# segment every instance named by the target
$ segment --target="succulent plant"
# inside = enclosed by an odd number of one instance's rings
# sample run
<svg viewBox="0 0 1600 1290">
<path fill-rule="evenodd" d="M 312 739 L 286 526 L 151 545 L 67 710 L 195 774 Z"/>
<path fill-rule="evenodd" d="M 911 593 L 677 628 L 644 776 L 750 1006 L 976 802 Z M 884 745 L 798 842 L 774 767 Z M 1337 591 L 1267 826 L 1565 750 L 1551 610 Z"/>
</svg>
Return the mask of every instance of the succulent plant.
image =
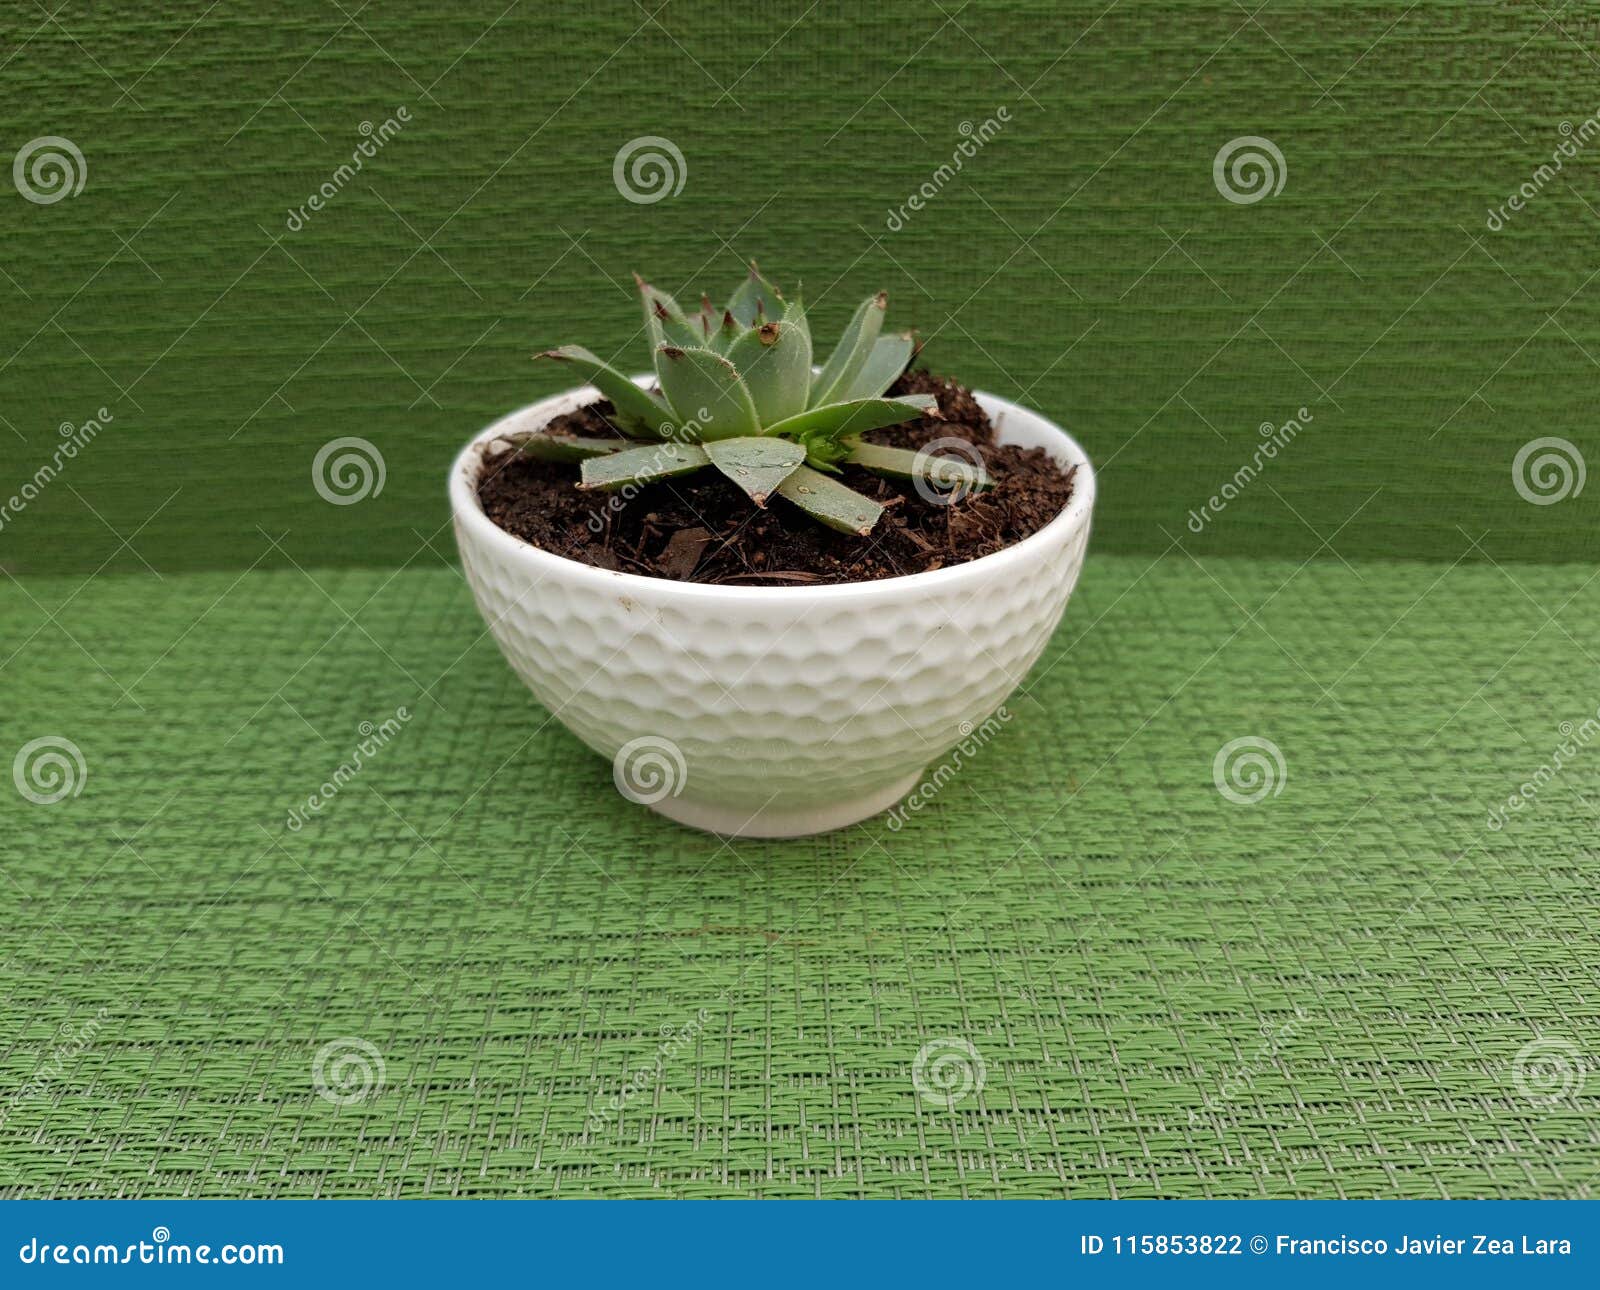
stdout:
<svg viewBox="0 0 1600 1290">
<path fill-rule="evenodd" d="M 615 440 L 537 432 L 521 442 L 523 454 L 546 460 L 581 463 L 580 488 L 614 490 L 715 468 L 739 486 L 759 508 L 776 493 L 832 529 L 858 535 L 870 534 L 885 508 L 835 478 L 846 462 L 889 477 L 926 481 L 938 488 L 982 489 L 991 483 L 980 467 L 967 462 L 863 442 L 865 431 L 940 413 L 932 395 L 886 396 L 916 349 L 912 335 L 881 335 L 888 297 L 881 291 L 860 305 L 826 362 L 814 369 L 812 339 L 801 299 L 789 300 L 753 266 L 720 315 L 705 296 L 696 314 L 686 314 L 672 297 L 638 278 L 659 391 L 647 391 L 586 349 L 568 345 L 536 356 L 573 366 L 612 403 Z"/>
</svg>

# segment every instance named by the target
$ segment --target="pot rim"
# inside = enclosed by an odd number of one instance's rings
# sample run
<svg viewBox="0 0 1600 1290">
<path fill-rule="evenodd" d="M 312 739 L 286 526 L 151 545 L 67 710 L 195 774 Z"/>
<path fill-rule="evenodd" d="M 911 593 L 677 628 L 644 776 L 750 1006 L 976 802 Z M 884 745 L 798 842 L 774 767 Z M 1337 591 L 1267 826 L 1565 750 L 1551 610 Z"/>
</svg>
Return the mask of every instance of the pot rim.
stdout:
<svg viewBox="0 0 1600 1290">
<path fill-rule="evenodd" d="M 1061 512 L 1036 533 L 999 551 L 941 569 L 857 582 L 792 586 L 747 586 L 681 581 L 601 568 L 542 549 L 496 525 L 483 511 L 476 491 L 486 445 L 508 433 L 508 423 L 547 405 L 553 407 L 589 389 L 596 401 L 602 396 L 592 387 L 578 386 L 547 397 L 502 416 L 472 436 L 451 464 L 449 492 L 454 518 L 477 539 L 532 564 L 541 575 L 561 576 L 589 584 L 594 590 L 615 590 L 640 596 L 669 595 L 693 599 L 736 600 L 744 603 L 779 602 L 791 607 L 809 600 L 818 602 L 905 591 L 934 593 L 951 589 L 963 583 L 1004 577 L 1011 567 L 1032 560 L 1088 524 L 1096 494 L 1095 471 L 1085 451 L 1069 433 L 1039 411 L 980 390 L 971 391 L 991 416 L 1013 410 L 1038 418 L 1060 441 L 1065 450 L 1064 468 L 1077 467 L 1072 494 Z"/>
</svg>

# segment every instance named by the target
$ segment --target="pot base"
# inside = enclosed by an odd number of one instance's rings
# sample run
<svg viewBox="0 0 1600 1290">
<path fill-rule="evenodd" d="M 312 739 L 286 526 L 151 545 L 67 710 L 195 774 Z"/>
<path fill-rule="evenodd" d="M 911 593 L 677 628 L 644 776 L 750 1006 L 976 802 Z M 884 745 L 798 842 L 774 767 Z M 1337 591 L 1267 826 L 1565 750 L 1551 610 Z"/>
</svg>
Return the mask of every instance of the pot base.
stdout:
<svg viewBox="0 0 1600 1290">
<path fill-rule="evenodd" d="M 648 805 L 651 810 L 679 824 L 721 836 L 757 838 L 792 838 L 817 834 L 848 827 L 887 810 L 913 789 L 923 777 L 920 771 L 888 787 L 854 799 L 801 809 L 766 807 L 752 813 L 742 807 L 733 807 L 681 797 L 670 797 Z"/>
</svg>

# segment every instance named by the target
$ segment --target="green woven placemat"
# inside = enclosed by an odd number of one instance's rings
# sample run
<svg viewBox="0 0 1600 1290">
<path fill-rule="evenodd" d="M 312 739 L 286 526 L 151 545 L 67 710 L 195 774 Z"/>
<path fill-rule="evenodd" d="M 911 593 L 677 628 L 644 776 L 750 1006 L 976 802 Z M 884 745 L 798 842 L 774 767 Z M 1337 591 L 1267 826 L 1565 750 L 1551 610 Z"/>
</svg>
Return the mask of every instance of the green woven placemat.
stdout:
<svg viewBox="0 0 1600 1290">
<path fill-rule="evenodd" d="M 1434 1196 L 1592 1194 L 1600 1169 L 1595 861 L 1600 746 L 1585 745 L 1597 701 L 1589 659 L 1599 590 L 1582 568 L 1163 561 L 1093 555 L 1067 620 L 999 738 L 899 832 L 879 821 L 811 841 L 727 844 L 665 823 L 614 795 L 606 766 L 545 718 L 498 657 L 454 572 L 284 572 L 0 584 L 3 760 L 36 738 L 68 739 L 83 759 L 75 796 L 36 805 L 0 778 L 0 865 L 8 898 L 0 997 L 0 1185 L 4 1195 Z M 1218 750 L 1241 737 L 1272 743 L 1276 792 L 1252 804 L 1228 800 L 1213 779 Z M 362 744 L 364 721 L 383 745 L 298 832 L 285 822 Z M 1499 829 L 1489 813 L 1565 743 L 1579 747 Z"/>
</svg>

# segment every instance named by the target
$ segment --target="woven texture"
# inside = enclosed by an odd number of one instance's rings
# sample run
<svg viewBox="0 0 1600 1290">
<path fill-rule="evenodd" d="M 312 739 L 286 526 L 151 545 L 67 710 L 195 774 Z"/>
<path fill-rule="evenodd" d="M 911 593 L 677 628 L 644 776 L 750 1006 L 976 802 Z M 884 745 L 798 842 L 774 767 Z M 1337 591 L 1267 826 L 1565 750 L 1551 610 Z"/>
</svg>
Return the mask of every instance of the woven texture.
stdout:
<svg viewBox="0 0 1600 1290">
<path fill-rule="evenodd" d="M 1594 459 L 1593 148 L 1546 181 L 1533 176 L 1597 109 L 1590 5 L 991 0 L 943 4 L 537 3 L 509 0 L 94 4 L 0 9 L 7 86 L 6 153 L 40 136 L 71 139 L 88 166 L 81 194 L 42 206 L 6 193 L 0 331 L 10 488 L 52 455 L 60 427 L 111 412 L 113 424 L 26 513 L 28 541 L 0 531 L 0 564 L 36 572 L 140 568 L 101 519 L 158 569 L 287 564 L 262 528 L 303 564 L 383 567 L 436 558 L 416 541 L 443 521 L 442 464 L 476 427 L 564 384 L 527 363 L 530 351 L 570 341 L 645 367 L 629 269 L 678 292 L 726 291 L 743 257 L 759 256 L 782 283 L 803 280 L 818 334 L 836 334 L 857 299 L 887 287 L 896 324 L 921 328 L 932 366 L 1041 410 L 1074 432 L 1103 471 L 1098 550 L 1161 552 L 1178 536 L 1199 554 L 1326 555 L 1481 560 L 1462 528 L 1499 561 L 1582 561 L 1600 557 L 1600 487 L 1550 507 L 1523 505 L 1511 488 L 1514 454 L 1534 435 L 1563 437 Z M 355 433 L 382 450 L 387 484 L 356 516 L 317 499 L 311 468 L 321 445 Z M 1304 406 L 1312 419 L 1289 456 L 1199 535 L 1185 523 L 1254 453 L 1260 424 L 1280 425 Z M 682 192 L 650 205 L 626 201 L 612 178 L 618 152 L 641 135 L 669 139 L 685 159 Z M 1239 137 L 1268 138 L 1285 158 L 1282 190 L 1249 205 L 1226 200 L 1213 180 L 1217 154 Z M 1537 194 L 1495 232 L 1487 218 L 1528 182 Z M 386 141 L 349 178 L 365 123 Z"/>
<path fill-rule="evenodd" d="M 296 571 L 44 580 L 0 585 L 1 746 L 57 735 L 78 748 L 75 794 L 38 804 L 0 792 L 0 861 L 9 895 L 0 1005 L 0 1187 L 7 1195 L 1439 1196 L 1593 1194 L 1600 1167 L 1594 803 L 1600 790 L 1594 671 L 1569 662 L 1591 646 L 1600 586 L 1581 568 L 1097 557 L 1007 727 L 898 831 L 883 820 L 806 842 L 725 844 L 664 822 L 612 792 L 609 768 L 543 715 L 492 648 L 454 571 Z M 1261 801 L 1230 801 L 1213 778 L 1218 750 L 1248 736 L 1279 751 Z M 382 743 L 297 832 L 286 821 L 362 744 L 365 721 Z M 1491 828 L 1491 809 L 1537 777 L 1530 803 Z M 1537 776 L 1561 743 L 1579 746 L 1554 777 Z M 1222 778 L 1236 798 L 1257 794 L 1244 773 Z"/>
</svg>

